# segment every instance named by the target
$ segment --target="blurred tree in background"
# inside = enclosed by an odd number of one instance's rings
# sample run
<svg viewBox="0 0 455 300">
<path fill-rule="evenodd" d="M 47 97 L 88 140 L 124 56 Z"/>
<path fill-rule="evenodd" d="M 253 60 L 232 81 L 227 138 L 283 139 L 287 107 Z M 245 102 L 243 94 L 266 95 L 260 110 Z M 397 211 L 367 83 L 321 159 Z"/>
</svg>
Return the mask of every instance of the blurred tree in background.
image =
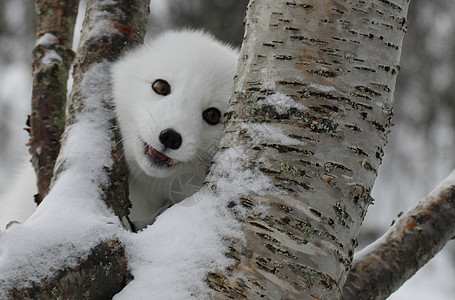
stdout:
<svg viewBox="0 0 455 300">
<path fill-rule="evenodd" d="M 455 74 L 454 70 L 455 60 L 455 28 L 454 24 L 455 16 L 455 3 L 451 0 L 443 0 L 431 1 L 415 0 L 409 11 L 409 30 L 404 47 L 405 54 L 401 57 L 403 67 L 398 80 L 400 87 L 396 92 L 397 104 L 401 107 L 397 108 L 397 118 L 423 130 L 426 135 L 434 123 L 446 113 L 450 118 L 453 127 L 455 123 L 455 87 L 454 82 Z"/>
<path fill-rule="evenodd" d="M 0 3 L 0 55 L 0 63 L 3 65 L 23 61 L 25 57 L 30 62 L 31 50 L 33 45 L 34 29 L 34 17 L 33 2 L 28 0 L 2 0 Z"/>
<path fill-rule="evenodd" d="M 373 193 L 377 200 L 374 206 L 370 208 L 372 221 L 367 216 L 367 230 L 378 223 L 382 224 L 383 229 L 390 224 L 391 219 L 384 220 L 383 214 L 391 216 L 410 207 L 425 195 L 455 167 L 453 152 L 455 141 L 454 135 L 455 121 L 455 0 L 437 0 L 433 1 L 415 0 L 411 3 L 408 15 L 408 33 L 404 42 L 401 60 L 401 70 L 397 80 L 393 121 L 396 125 L 392 130 L 383 163 Z"/>
<path fill-rule="evenodd" d="M 34 37 L 34 18 L 33 1 L 25 0 L 0 0 L 0 142 L 0 182 L 3 183 L 10 177 L 9 171 L 14 164 L 16 159 L 23 158 L 27 150 L 24 144 L 26 143 L 28 135 L 24 130 L 27 114 L 30 109 L 31 75 L 31 52 L 33 47 Z M 3 189 L 3 185 L 0 183 L 0 193 Z"/>
<path fill-rule="evenodd" d="M 161 30 L 171 28 L 202 28 L 208 31 L 220 39 L 237 47 L 240 47 L 243 35 L 243 22 L 247 6 L 249 0 L 194 0 L 190 1 L 174 0 L 167 0 L 167 14 L 158 19 L 156 15 L 151 18 L 150 30 Z M 151 10 L 153 10 L 153 3 L 156 0 L 152 0 Z M 163 17 L 166 20 L 163 23 Z"/>
<path fill-rule="evenodd" d="M 243 21 L 247 5 L 249 0 L 207 0 L 187 1 L 173 0 L 169 2 L 169 19 L 170 23 L 177 27 L 186 27 L 189 25 L 193 27 L 206 29 L 216 36 L 221 38 L 227 42 L 237 46 L 241 45 L 243 34 Z"/>
</svg>

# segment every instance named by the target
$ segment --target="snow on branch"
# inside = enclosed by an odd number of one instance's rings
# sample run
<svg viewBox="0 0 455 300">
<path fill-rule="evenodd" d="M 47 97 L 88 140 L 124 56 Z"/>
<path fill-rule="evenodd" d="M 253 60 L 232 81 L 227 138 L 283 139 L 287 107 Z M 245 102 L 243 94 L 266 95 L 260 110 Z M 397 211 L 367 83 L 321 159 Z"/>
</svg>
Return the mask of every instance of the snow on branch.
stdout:
<svg viewBox="0 0 455 300">
<path fill-rule="evenodd" d="M 0 298 L 34 299 L 81 298 L 88 293 L 96 298 L 109 298 L 122 289 L 129 275 L 126 265 L 126 256 L 123 247 L 118 241 L 125 232 L 119 220 L 128 214 L 126 167 L 121 158 L 118 133 L 111 101 L 110 64 L 125 48 L 142 42 L 148 13 L 149 1 L 100 1 L 90 0 L 88 4 L 79 47 L 76 56 L 73 87 L 69 112 L 62 141 L 62 150 L 58 157 L 50 191 L 33 215 L 23 224 L 14 224 L 0 236 Z M 55 41 L 54 37 L 45 34 L 40 40 L 40 44 L 49 44 Z M 107 29 L 101 30 L 99 23 Z"/>
<path fill-rule="evenodd" d="M 343 290 L 342 299 L 385 299 L 411 277 L 436 254 L 440 251 L 447 242 L 455 236 L 455 170 L 448 177 L 415 207 L 402 216 L 394 226 L 378 240 L 357 254 Z"/>
</svg>

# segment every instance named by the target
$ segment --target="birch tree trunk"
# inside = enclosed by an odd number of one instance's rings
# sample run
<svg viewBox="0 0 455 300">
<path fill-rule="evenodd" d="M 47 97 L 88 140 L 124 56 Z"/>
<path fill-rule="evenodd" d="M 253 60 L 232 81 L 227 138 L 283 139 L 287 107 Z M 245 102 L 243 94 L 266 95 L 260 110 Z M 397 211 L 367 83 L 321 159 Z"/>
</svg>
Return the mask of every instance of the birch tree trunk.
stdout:
<svg viewBox="0 0 455 300">
<path fill-rule="evenodd" d="M 216 291 L 217 298 L 278 299 L 338 299 L 351 263 L 358 233 L 367 208 L 372 201 L 370 194 L 383 153 L 392 115 L 392 101 L 402 43 L 406 30 L 406 16 L 408 5 L 407 0 L 385 1 L 316 1 L 252 0 L 249 5 L 244 43 L 241 50 L 238 74 L 235 84 L 229 122 L 220 148 L 240 146 L 246 153 L 249 163 L 244 168 L 255 168 L 270 178 L 281 193 L 272 193 L 262 196 L 252 192 L 239 202 L 248 212 L 239 216 L 246 239 L 246 243 L 233 239 L 229 254 L 236 262 L 227 275 L 220 272 L 214 272 L 208 275 L 209 286 Z M 278 143 L 272 134 L 278 130 L 287 138 Z M 211 183 L 216 184 L 216 165 L 209 177 Z M 261 128 L 270 133 L 259 135 L 256 124 L 266 125 Z M 230 204 L 234 213 L 236 204 Z"/>
</svg>

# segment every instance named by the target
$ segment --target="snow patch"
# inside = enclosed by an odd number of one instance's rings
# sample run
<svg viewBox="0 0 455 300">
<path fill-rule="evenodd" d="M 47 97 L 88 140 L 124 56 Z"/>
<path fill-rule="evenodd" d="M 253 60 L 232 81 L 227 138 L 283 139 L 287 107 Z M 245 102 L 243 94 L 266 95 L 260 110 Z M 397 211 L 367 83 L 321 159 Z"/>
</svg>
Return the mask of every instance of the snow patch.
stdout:
<svg viewBox="0 0 455 300">
<path fill-rule="evenodd" d="M 55 63 L 53 62 L 63 63 L 63 60 L 61 56 L 54 50 L 47 50 L 46 49 L 45 54 L 41 59 L 41 63 L 45 65 L 48 64 Z"/>
<path fill-rule="evenodd" d="M 58 44 L 59 42 L 58 38 L 54 35 L 51 33 L 46 33 L 40 37 L 36 42 L 36 45 L 49 46 L 53 45 L 54 44 Z"/>
<path fill-rule="evenodd" d="M 135 279 L 131 282 L 118 294 L 114 298 L 115 300 L 132 299 L 153 299 L 157 300 L 174 299 L 210 299 L 211 291 L 204 280 L 208 272 L 216 270 L 222 271 L 234 262 L 225 256 L 228 249 L 230 239 L 234 238 L 245 241 L 241 227 L 228 209 L 227 204 L 233 202 L 238 204 L 239 198 L 251 192 L 261 195 L 272 192 L 283 193 L 273 186 L 273 182 L 259 170 L 246 168 L 248 157 L 242 147 L 233 147 L 220 152 L 215 157 L 216 167 L 211 171 L 211 176 L 219 179 L 214 186 L 205 186 L 198 192 L 182 202 L 171 207 L 158 217 L 155 223 L 139 233 L 130 235 L 126 238 L 125 242 L 129 255 L 128 261 Z"/>
<path fill-rule="evenodd" d="M 260 103 L 274 106 L 278 114 L 283 114 L 287 112 L 292 108 L 296 108 L 298 110 L 307 110 L 307 108 L 303 105 L 299 103 L 297 103 L 290 97 L 284 94 L 280 93 L 276 93 L 268 96 L 262 101 Z"/>
<path fill-rule="evenodd" d="M 241 128 L 248 131 L 250 135 L 253 140 L 253 143 L 257 143 L 259 141 L 273 143 L 277 143 L 282 144 L 288 146 L 303 146 L 307 145 L 307 143 L 294 138 L 290 137 L 284 133 L 281 127 L 268 124 L 264 123 L 241 123 Z"/>
<path fill-rule="evenodd" d="M 256 168 L 251 168 L 249 165 L 249 161 L 246 149 L 240 146 L 232 147 L 218 153 L 215 161 L 218 163 L 211 173 L 213 177 L 218 179 L 216 185 L 217 195 L 226 201 L 237 201 L 241 196 L 245 196 L 250 192 L 254 194 L 263 195 L 271 193 L 281 193 L 274 185 L 271 179 Z"/>
<path fill-rule="evenodd" d="M 329 92 L 336 91 L 336 89 L 332 86 L 328 86 L 312 83 L 311 84 L 310 82 L 309 87 L 317 90 L 323 92 Z"/>
<path fill-rule="evenodd" d="M 155 223 L 137 234 L 130 234 L 125 242 L 129 256 L 129 266 L 135 279 L 131 282 L 119 293 L 113 299 L 117 300 L 122 299 L 209 299 L 210 291 L 204 280 L 209 271 L 226 269 L 233 262 L 224 255 L 227 251 L 227 242 L 224 238 L 237 234 L 240 229 L 233 219 L 227 215 L 221 204 L 210 191 L 204 190 L 191 197 L 200 197 L 195 205 L 175 205 L 159 216 Z M 195 202 L 190 198 L 184 201 Z"/>
</svg>

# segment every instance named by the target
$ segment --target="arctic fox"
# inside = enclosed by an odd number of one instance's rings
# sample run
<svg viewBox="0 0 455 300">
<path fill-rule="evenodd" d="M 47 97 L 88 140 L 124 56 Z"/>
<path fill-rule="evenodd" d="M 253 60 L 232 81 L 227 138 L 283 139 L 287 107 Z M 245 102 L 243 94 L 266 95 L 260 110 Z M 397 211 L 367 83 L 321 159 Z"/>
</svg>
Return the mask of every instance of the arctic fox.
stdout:
<svg viewBox="0 0 455 300">
<path fill-rule="evenodd" d="M 138 230 L 152 222 L 161 209 L 188 197 L 201 187 L 209 165 L 218 145 L 223 129 L 224 117 L 232 91 L 238 56 L 237 51 L 217 41 L 210 36 L 198 31 L 180 31 L 165 33 L 150 43 L 140 47 L 126 55 L 113 66 L 112 73 L 114 88 L 114 100 L 126 158 L 129 169 L 130 198 L 132 205 L 130 219 Z"/>
<path fill-rule="evenodd" d="M 210 162 L 216 151 L 223 129 L 224 117 L 232 91 L 234 77 L 237 65 L 238 53 L 235 49 L 223 44 L 207 34 L 197 31 L 170 31 L 128 53 L 113 65 L 112 72 L 114 103 L 121 133 L 124 151 L 129 170 L 130 198 L 132 205 L 130 219 L 136 231 L 153 222 L 158 214 L 164 209 L 188 197 L 201 187 Z M 6 211 L 0 214 L 0 231 L 11 220 L 23 221 L 33 211 L 29 204 L 24 212 L 15 205 L 13 216 Z M 32 168 L 29 168 L 28 183 L 32 187 L 34 179 Z M 33 198 L 31 192 L 29 196 L 31 203 Z"/>
<path fill-rule="evenodd" d="M 188 197 L 201 187 L 210 162 L 216 151 L 223 128 L 224 116 L 232 90 L 238 55 L 236 50 L 217 41 L 212 37 L 199 31 L 168 32 L 127 54 L 112 66 L 112 73 L 114 102 L 121 133 L 125 155 L 129 170 L 130 196 L 132 207 L 130 218 L 135 229 L 140 229 L 153 222 L 158 214 L 164 209 Z M 34 210 L 33 195 L 36 191 L 35 178 L 32 167 L 29 163 L 20 174 L 19 182 L 13 184 L 0 207 L 0 231 L 13 219 L 23 223 Z"/>
</svg>

